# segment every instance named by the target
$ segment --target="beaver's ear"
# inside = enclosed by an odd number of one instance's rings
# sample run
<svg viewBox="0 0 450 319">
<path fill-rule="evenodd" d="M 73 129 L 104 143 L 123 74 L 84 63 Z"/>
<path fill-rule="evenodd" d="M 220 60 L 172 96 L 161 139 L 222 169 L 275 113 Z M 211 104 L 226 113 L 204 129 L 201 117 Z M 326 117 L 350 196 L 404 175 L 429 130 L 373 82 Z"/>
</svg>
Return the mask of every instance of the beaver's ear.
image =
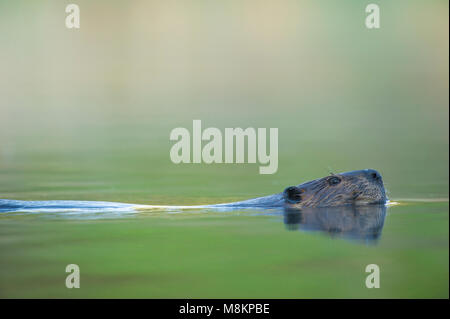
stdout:
<svg viewBox="0 0 450 319">
<path fill-rule="evenodd" d="M 305 191 L 295 186 L 290 186 L 285 189 L 283 193 L 285 199 L 290 202 L 293 203 L 298 203 L 302 200 L 302 196 L 300 195 Z"/>
</svg>

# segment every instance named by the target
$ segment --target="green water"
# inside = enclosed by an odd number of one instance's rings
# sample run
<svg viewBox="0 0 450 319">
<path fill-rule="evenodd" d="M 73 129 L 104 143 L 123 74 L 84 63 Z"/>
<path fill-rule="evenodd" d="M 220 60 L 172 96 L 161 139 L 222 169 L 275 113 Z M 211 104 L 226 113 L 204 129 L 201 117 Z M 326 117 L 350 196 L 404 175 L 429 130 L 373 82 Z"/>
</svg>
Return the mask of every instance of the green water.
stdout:
<svg viewBox="0 0 450 319">
<path fill-rule="evenodd" d="M 272 122 L 280 124 L 279 171 L 272 175 L 260 175 L 256 164 L 233 165 L 174 165 L 169 158 L 170 142 L 168 138 L 171 128 L 191 125 L 188 121 L 169 121 L 163 125 L 150 120 L 130 126 L 115 125 L 109 126 L 86 123 L 84 130 L 64 136 L 55 136 L 43 129 L 36 130 L 40 134 L 17 137 L 12 154 L 3 157 L 0 167 L 0 198 L 28 200 L 102 200 L 143 204 L 186 205 L 218 203 L 244 199 L 280 192 L 286 187 L 328 174 L 328 165 L 338 172 L 369 167 L 378 169 L 383 176 L 389 198 L 401 204 L 388 207 L 381 234 L 375 243 L 367 243 L 363 240 L 350 240 L 334 232 L 290 230 L 280 215 L 263 215 L 250 212 L 208 212 L 192 211 L 177 214 L 142 212 L 134 215 L 100 219 L 69 218 L 64 214 L 1 214 L 0 222 L 0 296 L 6 298 L 33 297 L 57 297 L 218 298 L 222 297 L 263 298 L 372 298 L 444 298 L 448 298 L 449 220 L 446 141 L 425 144 L 423 149 L 429 150 L 431 165 L 422 167 L 424 153 L 415 153 L 417 142 L 430 140 L 434 130 L 421 132 L 418 139 L 395 143 L 400 137 L 389 137 L 390 130 L 381 131 L 377 137 L 392 141 L 383 145 L 384 153 L 367 133 L 352 139 L 351 145 L 344 140 L 349 137 L 341 131 L 339 140 L 330 140 L 312 136 L 308 139 L 292 133 L 297 125 L 292 121 L 275 116 Z M 368 289 L 365 285 L 366 275 L 365 266 L 376 263 L 380 268 L 380 289 Z M 79 264 L 81 289 L 65 288 L 67 264 Z M 269 127 L 268 121 L 258 118 L 254 127 Z M 237 123 L 226 117 L 222 122 Z"/>
<path fill-rule="evenodd" d="M 39 297 L 206 297 L 292 298 L 307 297 L 448 298 L 449 237 L 448 38 L 448 1 L 381 1 L 381 29 L 365 29 L 365 4 L 361 2 L 313 1 L 216 2 L 118 1 L 80 1 L 82 28 L 73 31 L 64 27 L 64 4 L 56 0 L 0 2 L 0 199 L 35 200 L 90 200 L 162 205 L 193 205 L 235 201 L 281 192 L 286 187 L 337 172 L 374 168 L 382 174 L 389 198 L 401 204 L 388 207 L 381 234 L 376 242 L 347 239 L 336 232 L 293 230 L 285 224 L 283 216 L 245 212 L 215 213 L 194 212 L 175 214 L 142 212 L 136 215 L 94 219 L 70 218 L 65 214 L 0 214 L 0 298 Z M 194 119 L 200 119 L 204 128 L 279 128 L 278 171 L 272 175 L 259 175 L 257 164 L 173 164 L 169 158 L 171 130 L 177 127 L 191 128 Z M 365 268 L 369 263 L 380 266 L 380 289 L 365 288 Z M 81 289 L 66 289 L 67 264 L 78 264 L 81 272 Z"/>
<path fill-rule="evenodd" d="M 122 219 L 88 221 L 48 219 L 35 216 L 2 217 L 0 221 L 0 247 L 2 254 L 0 262 L 1 297 L 100 297 L 235 298 L 295 298 L 308 297 L 343 298 L 380 297 L 387 298 L 448 297 L 448 203 L 416 203 L 389 208 L 380 240 L 377 245 L 367 245 L 319 232 L 288 231 L 280 218 L 275 216 L 249 216 L 244 213 L 238 214 L 221 213 L 205 214 L 146 215 Z M 79 265 L 81 273 L 81 289 L 67 289 L 65 285 L 65 266 L 74 263 Z M 380 267 L 380 289 L 365 288 L 365 266 L 374 263 Z"/>
</svg>

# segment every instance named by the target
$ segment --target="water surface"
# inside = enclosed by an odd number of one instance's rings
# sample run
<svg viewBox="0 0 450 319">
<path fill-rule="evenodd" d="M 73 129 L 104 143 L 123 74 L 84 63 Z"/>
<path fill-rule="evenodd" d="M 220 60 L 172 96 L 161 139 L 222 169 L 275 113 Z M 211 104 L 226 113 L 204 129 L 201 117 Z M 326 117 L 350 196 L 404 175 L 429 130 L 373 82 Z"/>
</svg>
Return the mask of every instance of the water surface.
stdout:
<svg viewBox="0 0 450 319">
<path fill-rule="evenodd" d="M 35 201 L 60 200 L 121 202 L 148 205 L 199 205 L 237 201 L 281 192 L 288 187 L 338 172 L 372 168 L 381 172 L 390 199 L 401 204 L 370 211 L 271 212 L 263 211 L 106 211 L 56 211 L 36 213 L 0 213 L 0 297 L 152 297 L 209 298 L 232 297 L 263 298 L 337 297 L 367 298 L 448 297 L 449 87 L 448 1 L 383 1 L 380 30 L 369 30 L 364 26 L 365 4 L 354 1 L 266 1 L 257 3 L 241 1 L 102 1 L 79 0 L 82 28 L 68 31 L 64 26 L 64 8 L 59 1 L 0 1 L 0 199 Z M 173 164 L 170 159 L 170 131 L 180 126 L 192 131 L 192 120 L 200 119 L 204 128 L 279 128 L 278 172 L 271 175 L 258 175 L 258 164 Z M 81 271 L 81 289 L 66 289 L 65 284 L 67 264 L 78 264 Z M 365 288 L 365 266 L 376 263 L 381 270 L 380 289 Z"/>
<path fill-rule="evenodd" d="M 186 212 L 144 212 L 114 215 L 91 213 L 74 215 L 69 212 L 38 213 L 3 213 L 0 217 L 0 284 L 2 297 L 165 297 L 186 298 L 237 297 L 241 298 L 364 297 L 407 298 L 448 296 L 448 202 L 404 202 L 386 209 L 377 208 L 356 212 L 348 210 L 339 211 L 299 212 L 268 212 L 260 211 L 208 212 L 194 210 Z M 81 288 L 68 290 L 65 286 L 65 266 L 72 263 L 79 264 L 81 271 Z M 367 289 L 365 285 L 365 266 L 374 263 L 381 268 L 381 289 Z"/>
</svg>

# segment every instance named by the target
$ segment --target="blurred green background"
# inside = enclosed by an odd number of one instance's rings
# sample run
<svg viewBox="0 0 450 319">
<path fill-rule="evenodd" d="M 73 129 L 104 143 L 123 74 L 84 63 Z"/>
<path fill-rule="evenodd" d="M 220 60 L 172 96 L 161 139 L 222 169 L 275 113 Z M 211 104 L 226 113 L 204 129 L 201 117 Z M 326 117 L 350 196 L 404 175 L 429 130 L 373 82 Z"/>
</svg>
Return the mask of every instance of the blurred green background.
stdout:
<svg viewBox="0 0 450 319">
<path fill-rule="evenodd" d="M 400 282 L 373 295 L 384 297 L 448 297 L 448 80 L 448 1 L 376 1 L 381 10 L 381 29 L 371 31 L 364 26 L 366 2 L 350 1 L 74 1 L 81 9 L 81 29 L 65 28 L 65 7 L 70 1 L 0 1 L 0 198 L 31 200 L 67 199 L 116 201 L 149 204 L 199 204 L 241 199 L 278 192 L 287 186 L 336 172 L 373 167 L 382 173 L 390 199 L 439 200 L 441 204 L 420 204 L 408 215 L 408 206 L 393 209 L 387 220 L 383 242 L 376 248 L 361 247 L 325 237 L 285 232 L 280 223 L 272 223 L 270 218 L 233 216 L 216 220 L 211 216 L 168 219 L 162 216 L 116 222 L 51 222 L 12 216 L 0 218 L 0 297 L 68 296 L 57 271 L 63 263 L 87 262 L 82 270 L 94 265 L 109 272 L 111 285 L 130 279 L 127 288 L 113 296 L 168 297 L 245 297 L 367 296 L 351 287 L 346 289 L 331 279 L 342 257 L 354 259 L 355 269 L 362 270 L 367 254 L 389 265 Z M 259 175 L 257 164 L 173 164 L 169 157 L 169 132 L 177 126 L 191 129 L 194 118 L 202 120 L 203 127 L 279 127 L 279 170 L 274 175 Z M 306 276 L 317 270 L 317 281 L 284 289 L 293 267 Z M 136 274 L 134 259 L 144 274 L 163 286 L 144 285 L 143 274 L 120 279 L 120 273 Z M 99 285 L 74 293 L 78 296 L 105 296 L 106 287 Z M 270 266 L 249 281 L 248 272 L 258 261 Z M 212 287 L 197 284 L 220 274 L 223 281 Z M 428 272 L 434 273 L 434 278 L 420 280 L 413 290 L 411 280 Z M 351 272 L 346 279 L 359 284 L 364 274 Z M 30 293 L 26 288 L 30 280 L 43 289 Z M 127 252 L 111 264 L 110 251 Z M 196 257 L 192 263 L 174 257 L 185 254 Z M 291 265 L 282 258 L 275 262 L 277 254 L 294 257 Z M 165 261 L 163 268 L 149 267 L 153 260 Z M 181 277 L 192 278 L 190 283 L 175 284 Z M 55 248 L 53 243 L 80 242 Z M 189 246 L 177 246 L 185 239 L 193 243 Z M 187 289 L 196 281 L 198 292 Z M 164 277 L 174 281 L 166 289 Z M 230 281 L 229 290 L 219 285 Z M 223 263 L 218 256 L 230 256 Z M 156 238 L 147 234 L 154 228 Z M 393 258 L 393 252 L 405 258 Z M 165 277 L 157 270 L 165 268 Z"/>
</svg>

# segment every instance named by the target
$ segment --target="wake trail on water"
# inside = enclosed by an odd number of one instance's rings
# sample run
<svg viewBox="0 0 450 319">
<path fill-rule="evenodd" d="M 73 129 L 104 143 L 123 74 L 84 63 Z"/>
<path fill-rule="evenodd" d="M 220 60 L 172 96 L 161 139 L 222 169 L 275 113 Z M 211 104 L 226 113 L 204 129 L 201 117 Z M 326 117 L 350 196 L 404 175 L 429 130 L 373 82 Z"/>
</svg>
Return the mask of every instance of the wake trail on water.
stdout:
<svg viewBox="0 0 450 319">
<path fill-rule="evenodd" d="M 266 210 L 280 207 L 268 206 L 267 203 L 271 199 L 278 199 L 278 197 L 274 198 L 273 195 L 239 202 L 209 205 L 178 206 L 158 205 L 147 205 L 128 203 L 97 201 L 56 200 L 40 201 L 26 201 L 20 200 L 0 199 L 0 214 L 14 213 L 19 214 L 57 214 L 58 216 L 87 217 L 93 218 L 106 217 L 118 217 L 136 214 L 144 212 L 147 213 L 163 213 L 161 212 L 173 213 L 188 212 L 189 210 L 202 211 L 209 211 L 224 212 L 242 209 L 251 209 Z"/>
<path fill-rule="evenodd" d="M 247 209 L 270 211 L 280 210 L 282 207 L 282 200 L 279 194 L 276 194 L 238 202 L 208 205 L 177 206 L 161 205 L 147 205 L 128 203 L 97 201 L 57 200 L 39 201 L 26 201 L 20 200 L 0 199 L 0 214 L 4 213 L 29 214 L 57 214 L 61 216 L 86 217 L 96 218 L 97 217 L 118 217 L 136 214 L 144 212 L 153 213 L 162 212 L 173 213 L 188 212 L 188 210 L 226 212 Z M 385 206 L 407 205 L 408 202 L 448 202 L 448 199 L 404 199 L 395 201 L 389 200 Z"/>
<path fill-rule="evenodd" d="M 110 212 L 127 212 L 134 213 L 138 211 L 176 211 L 194 209 L 213 209 L 216 211 L 223 211 L 234 210 L 244 208 L 270 209 L 283 207 L 284 200 L 282 194 L 275 194 L 242 201 L 230 203 L 207 205 L 179 206 L 153 205 L 145 205 L 128 203 L 97 201 L 52 200 L 46 201 L 28 201 L 18 200 L 0 199 L 0 213 L 10 213 L 14 212 L 31 213 L 58 213 L 63 212 L 67 213 L 74 212 L 80 213 L 81 212 L 101 213 Z"/>
<path fill-rule="evenodd" d="M 72 212 L 127 212 L 125 211 L 134 212 L 141 210 L 167 210 L 197 208 L 203 208 L 208 206 L 176 206 L 154 205 L 142 205 L 138 204 L 114 202 L 96 201 L 55 200 L 43 201 L 26 201 L 18 200 L 0 199 L 0 213 L 20 212 L 27 213 L 33 213 Z"/>
</svg>

